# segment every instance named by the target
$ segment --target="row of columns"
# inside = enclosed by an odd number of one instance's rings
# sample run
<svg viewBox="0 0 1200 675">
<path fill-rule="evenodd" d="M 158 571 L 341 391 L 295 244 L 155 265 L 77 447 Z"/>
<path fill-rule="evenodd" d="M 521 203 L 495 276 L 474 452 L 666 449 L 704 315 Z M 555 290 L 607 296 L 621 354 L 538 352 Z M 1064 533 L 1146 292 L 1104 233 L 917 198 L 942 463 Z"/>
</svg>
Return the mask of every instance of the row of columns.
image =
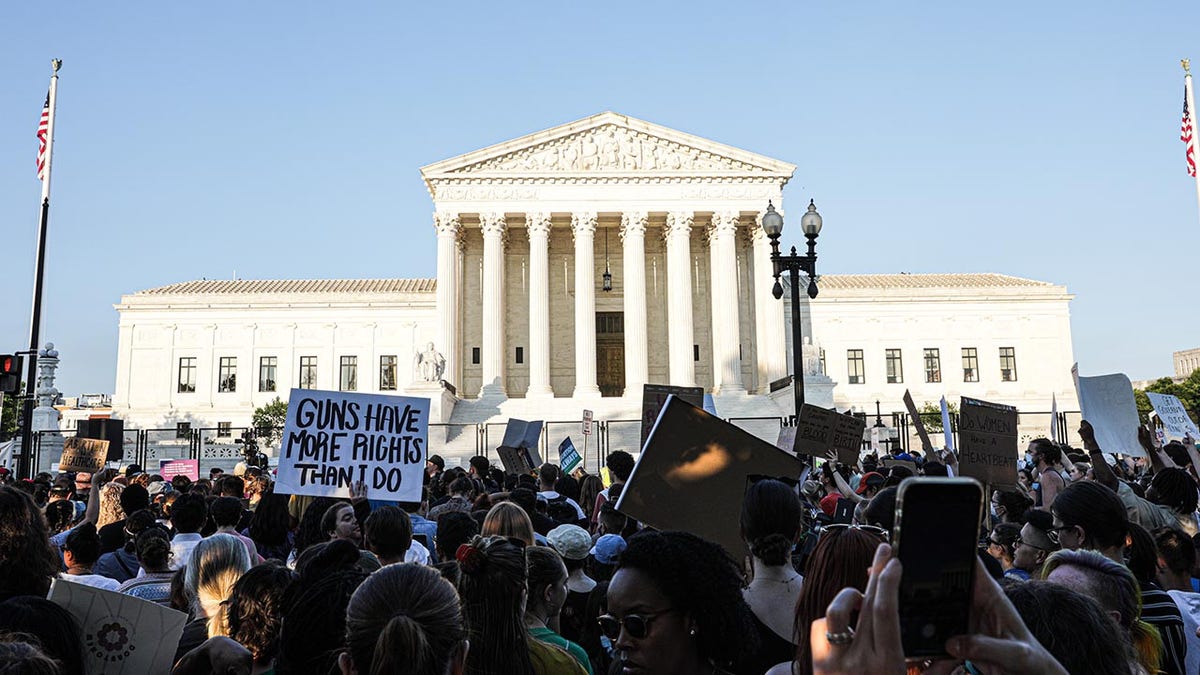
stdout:
<svg viewBox="0 0 1200 675">
<path fill-rule="evenodd" d="M 714 213 L 709 230 L 713 348 L 715 393 L 744 394 L 735 238 L 740 219 L 739 212 Z M 694 213 L 669 212 L 664 233 L 667 251 L 668 369 L 670 385 L 695 386 L 691 251 Z M 478 215 L 483 238 L 481 396 L 504 395 L 505 364 L 504 251 L 508 224 L 503 213 L 484 213 Z M 644 240 L 649 216 L 646 212 L 624 212 L 621 221 L 624 299 L 624 345 L 626 394 L 637 394 L 648 380 L 648 344 Z M 598 218 L 596 212 L 572 212 L 571 224 L 575 259 L 575 397 L 599 397 L 596 373 L 594 238 Z M 549 271 L 548 249 L 551 220 L 549 213 L 527 213 L 524 220 L 529 243 L 529 397 L 553 397 L 550 379 Z M 462 260 L 459 250 L 460 215 L 440 212 L 434 214 L 438 237 L 437 309 L 439 316 L 439 346 L 446 354 L 446 379 L 456 380 L 461 372 L 460 334 Z M 757 225 L 751 229 L 755 275 L 753 283 L 758 345 L 758 380 L 761 387 L 786 373 L 783 313 L 780 303 L 771 295 L 773 280 L 768 240 Z"/>
</svg>

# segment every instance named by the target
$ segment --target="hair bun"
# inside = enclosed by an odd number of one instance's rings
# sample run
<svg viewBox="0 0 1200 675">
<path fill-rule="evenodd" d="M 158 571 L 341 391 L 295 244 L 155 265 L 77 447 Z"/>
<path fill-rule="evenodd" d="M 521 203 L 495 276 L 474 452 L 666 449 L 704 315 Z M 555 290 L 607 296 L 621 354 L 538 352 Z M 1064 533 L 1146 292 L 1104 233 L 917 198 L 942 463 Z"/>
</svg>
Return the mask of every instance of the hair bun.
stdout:
<svg viewBox="0 0 1200 675">
<path fill-rule="evenodd" d="M 766 564 L 772 566 L 778 566 L 785 563 L 792 549 L 792 541 L 782 534 L 774 533 L 769 535 L 755 539 L 751 544 L 751 551 L 754 556 L 760 559 Z"/>
</svg>

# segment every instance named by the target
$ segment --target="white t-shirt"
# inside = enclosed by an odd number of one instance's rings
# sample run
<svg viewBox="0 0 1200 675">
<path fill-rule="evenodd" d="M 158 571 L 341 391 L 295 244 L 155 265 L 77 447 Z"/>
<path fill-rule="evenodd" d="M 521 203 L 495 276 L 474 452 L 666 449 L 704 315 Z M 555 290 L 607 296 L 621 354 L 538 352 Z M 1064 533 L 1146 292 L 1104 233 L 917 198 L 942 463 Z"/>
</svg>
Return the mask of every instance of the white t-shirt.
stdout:
<svg viewBox="0 0 1200 675">
<path fill-rule="evenodd" d="M 407 563 L 418 563 L 424 565 L 430 564 L 430 554 L 427 548 L 418 541 L 413 540 L 405 554 L 404 561 Z"/>
<path fill-rule="evenodd" d="M 582 520 L 586 518 L 586 515 L 578 503 L 574 500 L 566 496 L 565 501 L 577 511 L 577 520 Z M 552 490 L 538 492 L 538 497 L 548 502 L 559 498 L 560 494 L 557 492 Z"/>
<path fill-rule="evenodd" d="M 116 591 L 121 584 L 115 580 L 101 575 L 91 574 L 83 574 L 79 575 L 63 573 L 60 573 L 59 578 L 68 581 L 106 590 Z"/>
<path fill-rule="evenodd" d="M 1197 629 L 1200 625 L 1200 593 L 1172 590 L 1167 591 L 1178 607 L 1183 618 L 1187 649 L 1185 659 L 1186 673 L 1200 673 L 1200 638 L 1196 635 Z"/>
<path fill-rule="evenodd" d="M 199 533 L 177 533 L 171 541 L 171 546 L 172 556 L 170 564 L 170 569 L 174 571 L 186 566 L 190 560 L 192 552 L 195 547 L 203 538 Z"/>
</svg>

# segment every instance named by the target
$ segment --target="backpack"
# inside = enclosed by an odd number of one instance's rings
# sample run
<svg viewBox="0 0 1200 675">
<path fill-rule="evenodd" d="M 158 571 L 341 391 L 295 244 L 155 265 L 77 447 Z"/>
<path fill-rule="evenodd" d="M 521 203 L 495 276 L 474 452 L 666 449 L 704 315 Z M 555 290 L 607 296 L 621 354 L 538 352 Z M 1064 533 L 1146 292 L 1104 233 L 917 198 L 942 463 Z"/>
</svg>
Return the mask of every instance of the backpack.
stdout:
<svg viewBox="0 0 1200 675">
<path fill-rule="evenodd" d="M 579 520 L 577 511 L 573 505 L 568 502 L 568 497 L 560 495 L 548 501 L 546 512 L 549 518 L 558 524 L 577 524 Z"/>
</svg>

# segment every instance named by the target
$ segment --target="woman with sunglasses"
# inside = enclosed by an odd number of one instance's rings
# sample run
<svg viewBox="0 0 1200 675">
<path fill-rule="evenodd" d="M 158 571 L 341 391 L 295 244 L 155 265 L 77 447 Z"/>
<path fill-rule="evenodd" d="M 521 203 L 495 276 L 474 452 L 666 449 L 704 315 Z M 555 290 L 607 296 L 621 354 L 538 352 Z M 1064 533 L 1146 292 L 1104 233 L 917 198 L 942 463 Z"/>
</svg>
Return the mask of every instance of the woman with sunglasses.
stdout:
<svg viewBox="0 0 1200 675">
<path fill-rule="evenodd" d="M 737 564 L 722 547 L 688 533 L 645 531 L 631 537 L 607 592 L 608 613 L 598 619 L 602 631 L 614 644 L 624 675 L 715 675 L 740 671 L 734 661 L 755 656 L 759 640 L 754 630 L 752 615 L 741 594 L 742 578 Z"/>
<path fill-rule="evenodd" d="M 988 537 L 987 553 L 998 562 L 1006 575 L 1014 566 L 1014 558 L 1015 554 L 1014 547 L 1016 541 L 1019 537 L 1021 526 L 1015 523 L 998 523 L 992 530 Z"/>
</svg>

